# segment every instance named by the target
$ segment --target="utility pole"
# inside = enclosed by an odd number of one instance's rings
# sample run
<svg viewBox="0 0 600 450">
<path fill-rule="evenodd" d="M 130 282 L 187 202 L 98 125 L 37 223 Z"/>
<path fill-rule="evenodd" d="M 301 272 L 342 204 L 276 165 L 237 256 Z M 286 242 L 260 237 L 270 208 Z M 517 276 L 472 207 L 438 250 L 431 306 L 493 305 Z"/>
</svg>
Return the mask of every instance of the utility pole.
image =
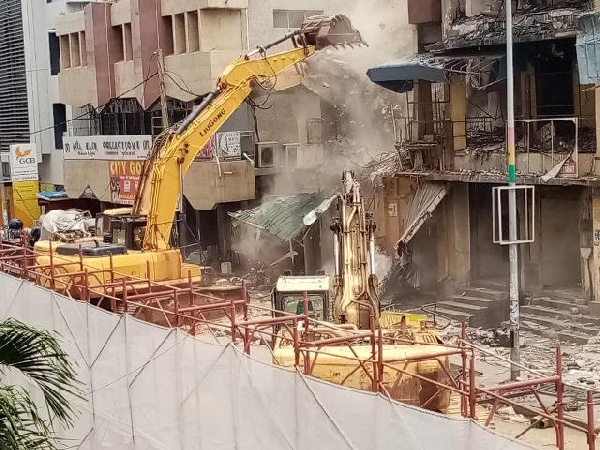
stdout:
<svg viewBox="0 0 600 450">
<path fill-rule="evenodd" d="M 163 131 L 167 130 L 170 126 L 168 113 L 165 78 L 165 74 L 164 53 L 161 47 L 156 50 L 160 92 L 161 114 Z M 183 172 L 180 165 L 180 205 L 177 223 L 178 223 L 179 245 L 183 256 L 185 257 L 186 247 L 188 242 L 187 235 L 187 217 L 185 209 L 183 190 L 184 185 Z"/>
<path fill-rule="evenodd" d="M 514 105 L 513 45 L 512 6 L 512 0 L 505 0 L 506 24 L 507 81 L 507 114 L 508 118 L 507 133 L 508 167 L 508 185 L 514 189 L 508 189 L 509 215 L 509 251 L 510 273 L 509 290 L 510 312 L 511 354 L 511 360 L 515 363 L 520 363 L 520 342 L 519 335 L 520 329 L 519 292 L 519 272 L 518 255 L 517 232 L 516 192 L 514 188 L 516 184 L 515 126 Z M 511 380 L 516 380 L 520 375 L 520 370 L 516 365 L 511 365 Z"/>
<path fill-rule="evenodd" d="M 160 95 L 161 111 L 163 131 L 169 127 L 169 122 L 168 113 L 166 91 L 165 78 L 164 53 L 161 47 L 156 51 L 157 59 L 158 73 L 160 88 Z"/>
</svg>

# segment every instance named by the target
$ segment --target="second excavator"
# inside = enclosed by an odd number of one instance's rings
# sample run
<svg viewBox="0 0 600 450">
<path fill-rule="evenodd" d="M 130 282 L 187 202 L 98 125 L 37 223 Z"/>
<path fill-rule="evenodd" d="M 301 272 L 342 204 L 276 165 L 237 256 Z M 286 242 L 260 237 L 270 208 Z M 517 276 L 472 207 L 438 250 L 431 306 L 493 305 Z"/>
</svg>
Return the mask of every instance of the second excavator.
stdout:
<svg viewBox="0 0 600 450">
<path fill-rule="evenodd" d="M 337 206 L 331 229 L 333 233 L 334 273 L 333 284 L 327 276 L 284 276 L 279 279 L 273 294 L 274 308 L 282 313 L 301 314 L 304 310 L 301 304 L 306 304 L 314 324 L 306 330 L 300 329 L 305 342 L 338 342 L 340 338 L 351 338 L 364 330 L 381 329 L 382 345 L 378 350 L 367 338 L 363 342 L 354 340 L 350 346 L 338 343 L 320 346 L 315 354 L 310 355 L 313 376 L 359 389 L 371 390 L 374 377 L 365 361 L 379 358 L 383 363 L 381 386 L 393 399 L 438 411 L 446 411 L 450 402 L 450 392 L 435 385 L 449 382 L 450 372 L 447 350 L 438 337 L 434 324 L 423 315 L 381 311 L 377 290 L 375 233 L 376 229 L 372 213 L 366 211 L 359 184 L 351 170 L 343 173 L 341 192 L 336 196 Z M 298 361 L 289 330 L 280 330 L 274 344 L 274 362 L 284 366 L 295 366 Z"/>
</svg>

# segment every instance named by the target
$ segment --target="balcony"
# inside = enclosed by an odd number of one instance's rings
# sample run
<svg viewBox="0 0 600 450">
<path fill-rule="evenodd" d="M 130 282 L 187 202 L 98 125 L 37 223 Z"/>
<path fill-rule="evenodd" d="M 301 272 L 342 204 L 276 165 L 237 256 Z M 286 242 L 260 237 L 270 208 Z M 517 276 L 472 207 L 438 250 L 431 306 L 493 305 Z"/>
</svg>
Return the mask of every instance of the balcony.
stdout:
<svg viewBox="0 0 600 450">
<path fill-rule="evenodd" d="M 82 66 L 62 69 L 58 76 L 59 92 L 60 102 L 67 105 L 82 106 L 88 104 L 98 106 L 98 96 L 95 71 L 91 66 Z"/>
<path fill-rule="evenodd" d="M 128 97 L 135 96 L 140 102 L 143 98 L 144 88 L 143 84 L 140 87 L 140 81 L 137 76 L 135 70 L 135 62 L 132 60 L 128 61 L 120 61 L 114 64 L 115 86 L 116 93 L 128 92 Z M 135 88 L 137 86 L 132 95 L 131 90 Z"/>
<path fill-rule="evenodd" d="M 179 74 L 175 81 L 170 77 L 165 80 L 166 86 L 167 96 L 183 101 L 189 101 L 194 100 L 197 96 L 196 94 L 204 94 L 215 90 L 217 79 L 226 67 L 233 61 L 239 57 L 240 52 L 235 50 L 225 50 L 221 51 L 186 53 L 175 55 L 170 55 L 165 58 L 165 67 L 168 72 Z M 183 86 L 180 81 L 175 82 L 180 78 L 187 81 L 187 86 Z"/>
<path fill-rule="evenodd" d="M 593 172 L 595 144 L 595 137 L 593 128 L 585 126 L 585 120 L 577 117 L 548 117 L 546 118 L 524 119 L 516 120 L 515 132 L 516 148 L 516 167 L 518 176 L 532 180 L 539 179 L 545 182 L 555 179 L 577 179 Z M 477 174 L 483 177 L 493 177 L 504 179 L 507 163 L 505 134 L 502 129 L 486 130 L 481 125 L 481 121 L 477 120 L 478 125 L 467 125 L 467 147 L 465 151 L 456 153 L 454 160 L 454 172 Z"/>
<path fill-rule="evenodd" d="M 84 10 L 80 11 L 56 16 L 55 21 L 56 34 L 60 36 L 79 32 L 85 30 L 85 19 Z"/>
<path fill-rule="evenodd" d="M 161 0 L 161 12 L 163 16 L 179 14 L 191 11 L 206 9 L 235 9 L 239 10 L 248 8 L 248 0 Z"/>
<path fill-rule="evenodd" d="M 536 7 L 534 2 L 524 1 L 520 7 L 513 11 L 513 35 L 515 43 L 522 43 L 575 37 L 577 30 L 577 19 L 579 15 L 591 9 L 593 2 L 589 0 L 578 1 L 556 1 L 545 7 Z M 467 7 L 467 14 L 456 14 L 455 18 L 450 21 L 444 21 L 444 40 L 430 47 L 431 50 L 443 50 L 481 46 L 501 45 L 505 43 L 505 31 L 506 27 L 503 11 L 492 10 L 484 11 L 474 7 Z M 472 15 L 468 13 L 473 11 Z"/>
<path fill-rule="evenodd" d="M 186 197 L 196 210 L 213 210 L 219 203 L 236 202 L 255 199 L 255 172 L 254 167 L 248 160 L 233 160 L 227 161 L 197 162 L 192 165 L 185 178 L 184 191 Z"/>
</svg>

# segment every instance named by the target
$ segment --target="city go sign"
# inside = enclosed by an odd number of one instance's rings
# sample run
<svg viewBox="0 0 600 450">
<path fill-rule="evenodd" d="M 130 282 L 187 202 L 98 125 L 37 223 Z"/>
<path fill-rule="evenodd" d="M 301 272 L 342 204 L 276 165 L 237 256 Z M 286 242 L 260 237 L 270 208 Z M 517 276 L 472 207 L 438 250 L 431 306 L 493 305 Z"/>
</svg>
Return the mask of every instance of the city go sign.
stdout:
<svg viewBox="0 0 600 450">
<path fill-rule="evenodd" d="M 10 155 L 11 177 L 12 181 L 36 181 L 39 179 L 38 172 L 38 168 L 37 153 L 35 144 L 29 143 L 25 144 L 10 145 Z"/>
<path fill-rule="evenodd" d="M 152 147 L 152 136 L 146 135 L 104 135 L 102 136 L 73 136 L 64 138 L 63 154 L 65 160 L 145 160 Z"/>
</svg>

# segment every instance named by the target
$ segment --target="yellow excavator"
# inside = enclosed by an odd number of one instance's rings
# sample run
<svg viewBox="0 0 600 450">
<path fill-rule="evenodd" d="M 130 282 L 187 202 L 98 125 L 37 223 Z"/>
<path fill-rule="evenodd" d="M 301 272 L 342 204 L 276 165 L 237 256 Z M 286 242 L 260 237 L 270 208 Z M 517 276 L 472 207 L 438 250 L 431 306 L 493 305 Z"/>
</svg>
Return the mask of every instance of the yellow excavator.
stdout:
<svg viewBox="0 0 600 450">
<path fill-rule="evenodd" d="M 334 278 L 331 284 L 328 276 L 281 276 L 273 292 L 274 309 L 285 313 L 302 314 L 307 303 L 309 315 L 315 322 L 306 330 L 300 329 L 304 342 L 332 342 L 339 338 L 349 337 L 361 331 L 381 328 L 384 344 L 382 348 L 383 376 L 380 382 L 387 393 L 396 400 L 442 412 L 446 411 L 450 403 L 450 390 L 441 389 L 429 380 L 446 385 L 450 383 L 448 348 L 443 346 L 434 325 L 423 315 L 380 311 L 375 270 L 375 225 L 371 213 L 366 212 L 359 185 L 351 171 L 345 171 L 342 181 L 342 192 L 337 197 L 337 216 L 330 227 L 334 233 Z M 319 345 L 318 353 L 310 354 L 313 376 L 350 387 L 367 390 L 372 390 L 372 365 L 365 362 L 379 358 L 374 353 L 378 352 L 368 339 L 354 341 L 351 348 L 345 345 Z M 296 365 L 296 352 L 292 344 L 293 336 L 289 329 L 281 329 L 274 342 L 273 357 L 275 363 L 289 367 Z M 365 372 L 371 369 L 370 376 Z"/>
<path fill-rule="evenodd" d="M 48 241 L 40 241 L 35 244 L 36 263 L 42 265 L 61 264 L 61 272 L 79 272 L 82 265 L 98 272 L 90 281 L 91 288 L 110 281 L 109 268 L 120 277 L 140 277 L 166 284 L 188 283 L 189 278 L 195 282 L 208 282 L 200 266 L 183 263 L 181 251 L 170 244 L 175 214 L 182 190 L 181 182 L 197 155 L 226 121 L 250 96 L 255 88 L 274 89 L 277 75 L 311 57 L 317 51 L 330 46 L 360 45 L 364 43 L 359 32 L 354 29 L 345 15 L 311 17 L 301 27 L 278 40 L 244 55 L 227 67 L 218 80 L 216 90 L 206 96 L 186 119 L 157 138 L 144 166 L 136 199 L 131 213 L 107 213 L 104 217 L 106 239 L 64 244 Z M 267 50 L 290 39 L 294 49 L 269 55 Z"/>
</svg>

